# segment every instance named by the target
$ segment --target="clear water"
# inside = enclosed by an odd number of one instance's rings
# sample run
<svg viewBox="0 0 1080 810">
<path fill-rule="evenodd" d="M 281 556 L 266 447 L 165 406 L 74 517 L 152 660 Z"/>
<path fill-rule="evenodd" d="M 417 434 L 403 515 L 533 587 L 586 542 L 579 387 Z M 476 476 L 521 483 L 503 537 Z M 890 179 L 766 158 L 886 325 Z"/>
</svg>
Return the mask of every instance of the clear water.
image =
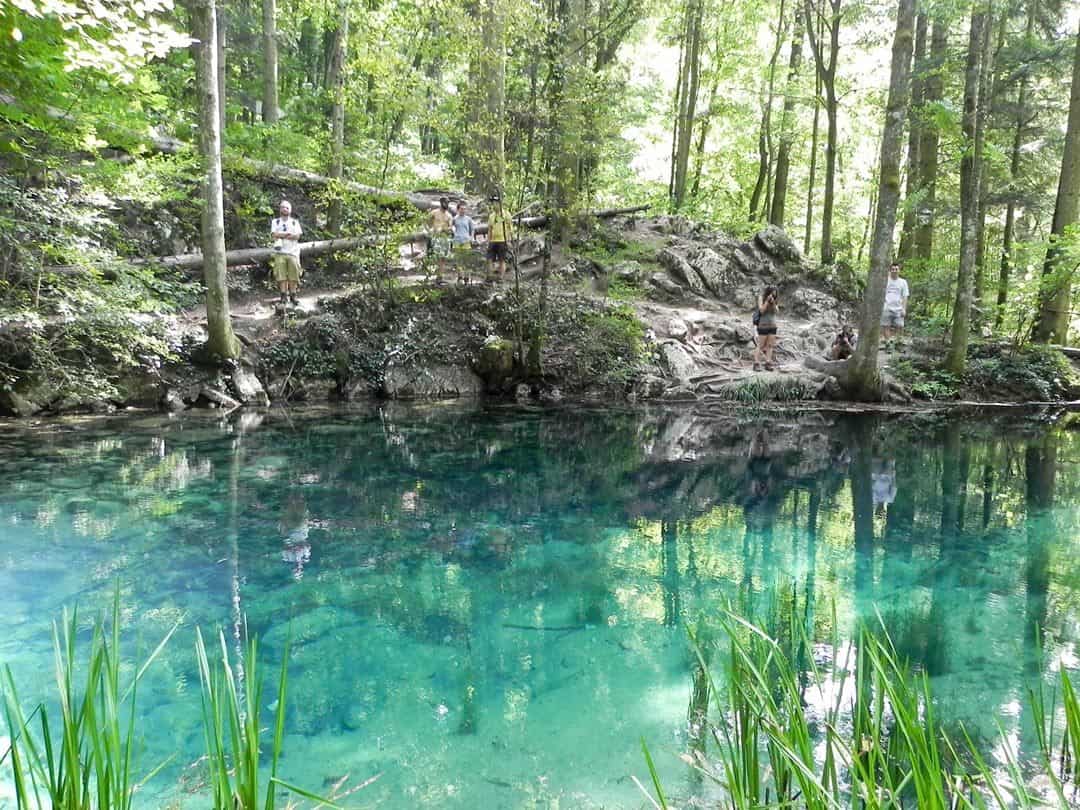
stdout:
<svg viewBox="0 0 1080 810">
<path fill-rule="evenodd" d="M 141 690 L 139 766 L 146 772 L 172 752 L 179 756 L 140 797 L 145 807 L 199 807 L 199 686 L 193 651 L 194 627 L 233 634 L 242 614 L 264 642 L 269 674 L 275 670 L 291 627 L 293 643 L 284 766 L 286 778 L 318 792 L 379 777 L 350 802 L 392 808 L 628 808 L 644 806 L 630 775 L 646 778 L 639 740 L 647 739 L 670 795 L 686 797 L 696 790 L 677 754 L 686 750 L 691 658 L 684 626 L 709 626 L 726 604 L 764 616 L 796 612 L 818 639 L 850 637 L 857 622 L 881 612 L 905 655 L 929 673 L 944 721 L 964 723 L 992 754 L 998 722 L 1024 757 L 1032 751 L 1024 694 L 1042 664 L 1074 666 L 1080 602 L 1077 532 L 1080 449 L 1073 433 L 1027 422 L 836 416 L 813 413 L 787 417 L 669 411 L 625 413 L 434 407 L 172 419 L 66 423 L 0 433 L 0 660 L 11 665 L 27 700 L 46 696 L 52 675 L 50 626 L 65 606 L 79 605 L 86 626 L 119 584 L 128 650 L 147 652 L 177 620 L 183 623 Z M 1034 627 L 1046 628 L 1040 651 Z"/>
</svg>

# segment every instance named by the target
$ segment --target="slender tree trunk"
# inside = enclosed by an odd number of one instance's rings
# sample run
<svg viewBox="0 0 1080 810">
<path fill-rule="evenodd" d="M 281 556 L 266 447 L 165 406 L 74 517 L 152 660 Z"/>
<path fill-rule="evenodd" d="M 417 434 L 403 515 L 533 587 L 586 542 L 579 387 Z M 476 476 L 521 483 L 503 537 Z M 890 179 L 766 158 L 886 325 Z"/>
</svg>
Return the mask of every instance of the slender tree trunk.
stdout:
<svg viewBox="0 0 1080 810">
<path fill-rule="evenodd" d="M 264 123 L 273 124 L 277 122 L 279 117 L 278 88 L 278 60 L 276 36 L 276 0 L 262 0 L 263 48 L 263 89 L 262 116 Z"/>
<path fill-rule="evenodd" d="M 915 0 L 899 0 L 892 51 L 888 97 L 881 143 L 878 200 L 870 252 L 870 267 L 860 320 L 859 340 L 848 366 L 848 371 L 841 383 L 849 393 L 858 399 L 879 399 L 882 392 L 877 360 L 881 315 L 884 305 L 888 269 L 892 259 L 893 239 L 901 188 L 900 167 L 903 148 L 903 133 L 909 94 L 915 10 Z"/>
<path fill-rule="evenodd" d="M 1051 233 L 1051 238 L 1044 265 L 1040 309 L 1033 337 L 1036 341 L 1066 343 L 1070 317 L 1072 277 L 1075 270 L 1067 263 L 1066 252 L 1059 243 L 1068 228 L 1076 223 L 1080 206 L 1080 33 L 1078 33 L 1073 66 L 1071 93 L 1066 137 Z"/>
<path fill-rule="evenodd" d="M 693 179 L 690 191 L 690 196 L 695 199 L 699 193 L 703 167 L 706 157 L 706 145 L 713 112 L 719 89 L 719 65 L 720 55 L 718 52 L 717 61 L 714 65 L 714 76 L 710 87 L 708 105 L 705 115 L 700 122 L 698 130 L 698 139 L 695 150 Z"/>
<path fill-rule="evenodd" d="M 961 218 L 960 255 L 955 302 L 953 312 L 951 342 L 945 365 L 950 372 L 958 377 L 966 370 L 966 357 L 969 338 L 977 239 L 978 195 L 981 155 L 977 153 L 981 142 L 977 140 L 977 128 L 979 113 L 979 90 L 981 78 L 983 43 L 987 21 L 986 6 L 979 6 L 972 11 L 965 77 L 962 129 L 965 147 L 960 164 L 960 196 Z"/>
<path fill-rule="evenodd" d="M 225 4 L 226 0 L 218 0 L 215 11 L 217 64 L 216 69 L 216 79 L 218 99 L 218 121 L 220 142 L 224 145 L 226 126 L 226 103 L 227 99 L 226 86 L 226 49 L 227 25 Z"/>
<path fill-rule="evenodd" d="M 976 326 L 984 322 L 986 224 L 988 204 L 989 172 L 986 163 L 982 158 L 985 153 L 986 131 L 996 93 L 996 83 L 992 79 L 994 61 L 993 36 L 993 20 L 989 13 L 984 34 L 979 95 L 979 107 L 976 129 L 976 153 L 979 157 L 976 228 L 976 248 L 972 322 Z M 999 28 L 997 51 L 1003 46 L 1007 12 L 1002 12 Z"/>
<path fill-rule="evenodd" d="M 200 152 L 205 172 L 204 205 L 202 216 L 202 243 L 208 329 L 207 353 L 212 357 L 231 359 L 239 356 L 241 346 L 232 331 L 226 275 L 223 198 L 221 167 L 221 123 L 219 107 L 217 19 L 213 0 L 192 0 L 194 37 L 199 41 L 197 65 L 197 81 L 199 93 L 200 133 Z"/>
<path fill-rule="evenodd" d="M 482 0 L 481 27 L 482 41 L 480 59 L 480 79 L 483 96 L 483 106 L 481 136 L 479 140 L 482 174 L 478 181 L 478 189 L 486 193 L 502 189 L 505 175 L 505 134 L 504 115 L 505 93 L 505 14 L 502 6 L 503 0 Z"/>
<path fill-rule="evenodd" d="M 780 142 L 776 160 L 775 177 L 773 196 L 769 219 L 770 224 L 783 228 L 784 224 L 790 162 L 790 155 L 794 139 L 795 113 L 798 92 L 797 83 L 801 66 L 804 31 L 805 11 L 798 4 L 794 10 L 795 15 L 781 123 Z"/>
<path fill-rule="evenodd" d="M 810 157 L 803 254 L 809 257 L 813 228 L 814 198 L 818 152 L 822 87 L 821 74 L 819 70 L 815 70 L 815 82 L 814 105 Z M 819 20 L 817 26 L 817 42 L 821 41 L 823 34 L 823 23 Z M 806 6 L 806 15 L 808 20 L 814 20 L 810 13 L 811 5 Z"/>
<path fill-rule="evenodd" d="M 785 17 L 786 5 L 785 0 L 780 0 L 774 48 L 769 63 L 767 77 L 764 83 L 762 110 L 758 141 L 759 163 L 758 172 L 750 202 L 749 219 L 752 223 L 758 220 L 760 207 L 760 216 L 767 219 L 769 213 L 768 196 L 768 184 L 771 171 L 771 116 L 775 93 L 775 82 L 776 66 L 781 52 L 786 31 L 786 22 Z M 762 205 L 762 196 L 766 199 Z"/>
<path fill-rule="evenodd" d="M 344 143 L 345 121 L 345 90 L 347 47 L 349 32 L 349 0 L 338 0 L 338 33 L 333 60 L 336 66 L 333 76 L 331 118 L 331 163 L 328 176 L 340 182 L 343 178 L 345 144 Z M 334 195 L 329 207 L 327 228 L 336 236 L 340 233 L 343 215 L 342 189 L 333 189 Z"/>
<path fill-rule="evenodd" d="M 700 77 L 700 52 L 703 5 L 700 0 L 689 0 L 687 7 L 685 37 L 686 35 L 685 59 L 682 68 L 680 81 L 682 96 L 679 101 L 679 118 L 675 143 L 672 189 L 672 208 L 677 211 L 682 208 L 686 197 L 689 162 Z"/>
<path fill-rule="evenodd" d="M 829 32 L 829 49 L 826 57 L 822 36 L 815 36 L 813 26 L 808 27 L 812 50 L 825 94 L 825 103 L 827 123 L 824 194 L 822 215 L 821 260 L 824 265 L 832 264 L 835 258 L 833 242 L 833 217 L 837 160 L 838 134 L 838 100 L 835 83 L 838 56 L 841 0 L 829 0 L 829 21 L 824 27 Z M 814 13 L 809 0 L 805 0 L 808 17 Z"/>
<path fill-rule="evenodd" d="M 932 256 L 936 199 L 936 185 L 938 166 L 939 132 L 935 124 L 925 121 L 921 128 L 919 149 L 919 185 L 923 193 L 918 209 L 913 248 L 915 259 L 925 264 Z M 924 85 L 924 105 L 928 106 L 941 102 L 944 91 L 944 81 L 941 73 L 947 53 L 948 41 L 948 30 L 945 23 L 935 20 L 932 26 L 929 62 L 927 66 L 928 75 Z"/>
<path fill-rule="evenodd" d="M 994 326 L 995 330 L 999 330 L 1003 324 L 1005 309 L 1008 297 L 1010 279 L 1013 262 L 1012 252 L 1015 233 L 1017 194 L 1016 184 L 1019 177 L 1021 152 L 1024 139 L 1024 133 L 1028 122 L 1027 97 L 1029 73 L 1025 70 L 1020 77 L 1017 90 L 1016 115 L 1011 150 L 1008 198 L 1002 242 L 1002 250 L 998 282 Z M 1029 0 L 1024 43 L 1025 48 L 1031 43 L 1035 17 L 1036 0 Z"/>
<path fill-rule="evenodd" d="M 923 114 L 922 106 L 925 93 L 925 82 L 927 37 L 929 25 L 926 12 L 917 14 L 909 113 L 907 172 L 905 187 L 905 203 L 900 241 L 897 256 L 900 260 L 905 261 L 911 257 L 914 251 L 914 232 L 917 222 L 917 211 L 914 202 L 919 191 L 919 147 L 921 140 L 921 121 Z"/>
</svg>

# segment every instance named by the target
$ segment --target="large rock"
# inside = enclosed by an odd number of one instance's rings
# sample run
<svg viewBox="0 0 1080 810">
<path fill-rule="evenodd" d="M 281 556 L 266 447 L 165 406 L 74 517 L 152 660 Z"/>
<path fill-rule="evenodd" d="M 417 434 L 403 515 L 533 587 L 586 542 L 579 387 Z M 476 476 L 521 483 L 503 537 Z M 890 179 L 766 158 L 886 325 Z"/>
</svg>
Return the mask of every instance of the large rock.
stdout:
<svg viewBox="0 0 1080 810">
<path fill-rule="evenodd" d="M 474 365 L 474 369 L 489 390 L 503 390 L 512 380 L 514 372 L 514 343 L 503 338 L 491 338 L 485 342 L 479 351 Z"/>
<path fill-rule="evenodd" d="M 732 264 L 731 260 L 708 247 L 697 245 L 688 250 L 686 257 L 687 262 L 692 266 L 704 284 L 717 298 L 725 298 L 727 291 L 744 284 L 743 274 Z"/>
<path fill-rule="evenodd" d="M 678 296 L 682 294 L 683 288 L 679 285 L 666 274 L 662 273 L 654 273 L 648 279 L 649 284 L 661 291 L 672 296 Z"/>
<path fill-rule="evenodd" d="M 231 377 L 231 386 L 239 401 L 244 404 L 253 405 L 264 407 L 269 405 L 269 398 L 266 391 L 258 377 L 249 369 L 238 365 L 234 370 Z"/>
<path fill-rule="evenodd" d="M 389 398 L 406 399 L 435 399 L 478 396 L 483 392 L 484 384 L 480 377 L 467 367 L 448 365 L 392 367 L 385 373 L 384 392 Z"/>
<path fill-rule="evenodd" d="M 784 296 L 785 302 L 784 310 L 790 314 L 808 320 L 824 322 L 830 326 L 839 323 L 843 315 L 838 300 L 830 295 L 812 288 L 803 287 Z"/>
<path fill-rule="evenodd" d="M 645 271 L 643 267 L 639 262 L 631 260 L 616 262 L 611 269 L 611 275 L 617 279 L 632 284 L 638 284 L 645 278 Z"/>
<path fill-rule="evenodd" d="M 660 345 L 661 362 L 672 378 L 684 383 L 687 382 L 698 373 L 698 366 L 689 352 L 679 344 L 672 342 L 666 342 Z"/>
<path fill-rule="evenodd" d="M 673 277 L 687 287 L 695 294 L 704 297 L 708 295 L 707 290 L 699 275 L 683 257 L 670 248 L 664 248 L 658 252 L 657 257 L 660 264 L 666 268 Z"/>
<path fill-rule="evenodd" d="M 11 388 L 0 387 L 0 416 L 11 416 L 23 418 L 29 417 L 37 414 L 44 410 L 56 395 L 56 391 L 42 384 L 24 381 Z"/>
<path fill-rule="evenodd" d="M 782 263 L 801 261 L 801 252 L 792 239 L 788 236 L 784 230 L 774 225 L 770 225 L 755 235 L 754 240 L 767 254 Z"/>
</svg>

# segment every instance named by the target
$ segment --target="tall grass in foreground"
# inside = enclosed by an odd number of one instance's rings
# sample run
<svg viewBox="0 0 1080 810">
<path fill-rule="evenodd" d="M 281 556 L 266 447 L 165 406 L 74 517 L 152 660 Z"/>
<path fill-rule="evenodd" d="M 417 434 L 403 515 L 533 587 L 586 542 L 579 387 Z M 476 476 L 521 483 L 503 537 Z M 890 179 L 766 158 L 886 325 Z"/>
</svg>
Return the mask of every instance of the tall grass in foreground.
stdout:
<svg viewBox="0 0 1080 810">
<path fill-rule="evenodd" d="M 121 682 L 119 596 L 117 592 L 109 618 L 96 620 L 85 662 L 77 652 L 78 612 L 64 612 L 63 620 L 54 626 L 54 656 L 59 717 L 53 718 L 44 701 L 24 713 L 13 673 L 5 666 L 0 684 L 0 703 L 10 742 L 7 751 L 0 750 L 0 777 L 12 779 L 17 810 L 132 810 L 134 794 L 172 760 L 167 758 L 140 778 L 135 775 L 134 754 L 138 745 L 136 700 L 138 684 L 178 627 L 174 625 L 123 688 Z M 262 686 L 257 641 L 250 637 L 239 661 L 232 662 L 222 634 L 220 662 L 212 662 L 197 629 L 196 650 L 202 686 L 202 708 L 208 776 L 214 810 L 274 810 L 276 791 L 281 787 L 320 806 L 337 807 L 334 803 L 279 779 L 277 773 L 284 731 L 287 682 L 288 646 L 284 654 L 275 695 L 277 703 L 268 767 L 260 768 Z"/>
<path fill-rule="evenodd" d="M 100 618 L 95 624 L 84 668 L 75 656 L 79 614 L 65 610 L 62 621 L 54 626 L 54 660 L 59 718 L 52 718 L 44 703 L 39 703 L 28 715 L 24 715 L 11 668 L 5 666 L 0 688 L 10 744 L 7 752 L 0 752 L 0 765 L 10 759 L 17 807 L 62 810 L 129 810 L 135 791 L 168 763 L 167 759 L 137 781 L 133 771 L 136 719 L 136 695 L 139 682 L 177 628 L 173 626 L 122 690 L 121 685 L 119 594 L 114 597 L 109 621 Z M 78 670 L 84 669 L 80 689 L 76 684 Z"/>
<path fill-rule="evenodd" d="M 280 787 L 325 806 L 337 807 L 329 801 L 280 779 L 277 775 L 284 733 L 289 645 L 286 645 L 278 678 L 273 736 L 269 751 L 269 773 L 264 783 L 260 774 L 260 754 L 263 729 L 260 721 L 263 692 L 257 640 L 249 635 L 242 658 L 233 667 L 224 634 L 219 632 L 221 655 L 220 667 L 211 665 L 201 633 L 197 628 L 196 649 L 202 687 L 203 727 L 209 766 L 209 775 L 215 810 L 257 810 L 261 805 L 267 810 L 274 810 L 276 790 Z"/>
<path fill-rule="evenodd" d="M 1061 673 L 1065 729 L 1055 731 L 1053 704 L 1048 712 L 1042 689 L 1032 692 L 1030 702 L 1042 760 L 1039 774 L 1024 773 L 1002 733 L 1003 762 L 995 771 L 963 728 L 950 736 L 937 720 L 927 675 L 912 671 L 896 651 L 886 631 L 861 630 L 845 661 L 836 661 L 829 677 L 809 658 L 809 684 L 783 646 L 755 625 L 729 612 L 721 623 L 727 639 L 725 664 L 710 670 L 692 632 L 690 638 L 698 666 L 707 672 L 715 709 L 708 723 L 713 746 L 707 753 L 694 748 L 682 757 L 698 775 L 720 786 L 724 798 L 717 806 L 734 810 L 757 808 L 808 808 L 814 810 L 919 808 L 933 810 L 1069 806 L 1063 782 L 1080 778 L 1080 703 L 1066 672 Z M 674 807 L 664 794 L 647 746 L 642 742 L 654 792 L 637 783 L 654 808 Z M 1029 788 L 1038 778 L 1043 796 Z M 834 636 L 832 650 L 843 650 Z"/>
</svg>

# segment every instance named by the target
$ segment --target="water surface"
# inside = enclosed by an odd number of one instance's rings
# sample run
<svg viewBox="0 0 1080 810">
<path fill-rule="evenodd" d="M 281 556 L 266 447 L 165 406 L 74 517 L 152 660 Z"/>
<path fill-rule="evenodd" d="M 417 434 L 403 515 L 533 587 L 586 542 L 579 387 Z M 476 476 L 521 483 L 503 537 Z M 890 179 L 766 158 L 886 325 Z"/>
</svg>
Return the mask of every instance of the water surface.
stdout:
<svg viewBox="0 0 1080 810">
<path fill-rule="evenodd" d="M 692 662 L 685 627 L 709 630 L 728 604 L 781 625 L 794 615 L 818 641 L 851 638 L 858 621 L 883 616 L 904 656 L 929 675 L 945 723 L 963 723 L 992 755 L 998 722 L 1023 757 L 1032 752 L 1024 694 L 1043 667 L 1074 666 L 1080 589 L 1076 536 L 1079 447 L 1072 433 L 1034 421 L 806 414 L 784 417 L 730 413 L 386 407 L 351 411 L 59 423 L 30 431 L 6 427 L 0 442 L 0 659 L 11 665 L 28 701 L 44 696 L 52 674 L 50 623 L 77 603 L 86 627 L 119 586 L 128 649 L 148 651 L 176 621 L 182 624 L 141 692 L 140 765 L 145 772 L 174 751 L 180 755 L 140 797 L 144 807 L 201 807 L 199 686 L 193 651 L 194 630 L 259 633 L 271 672 L 292 634 L 284 776 L 318 792 L 379 777 L 350 801 L 387 808 L 624 808 L 644 804 L 629 775 L 646 778 L 638 741 L 647 739 L 671 795 L 687 797 L 697 790 L 677 755 L 686 750 Z"/>
</svg>

